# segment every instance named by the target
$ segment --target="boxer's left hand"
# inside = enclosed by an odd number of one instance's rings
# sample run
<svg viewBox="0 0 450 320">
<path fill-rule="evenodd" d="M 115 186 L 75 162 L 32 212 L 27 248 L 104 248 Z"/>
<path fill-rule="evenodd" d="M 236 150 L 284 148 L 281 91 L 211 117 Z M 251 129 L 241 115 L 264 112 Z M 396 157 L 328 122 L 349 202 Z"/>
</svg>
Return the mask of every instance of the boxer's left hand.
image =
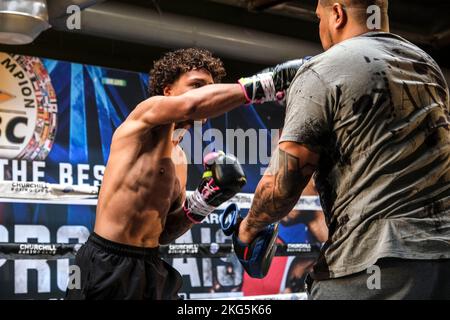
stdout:
<svg viewBox="0 0 450 320">
<path fill-rule="evenodd" d="M 246 178 L 242 168 L 235 156 L 219 151 L 207 154 L 204 159 L 204 166 L 205 170 L 202 177 L 201 183 L 191 196 L 186 199 L 183 208 L 188 218 L 194 223 L 201 223 L 206 216 L 216 208 L 239 192 L 246 183 Z"/>
<path fill-rule="evenodd" d="M 269 101 L 275 101 L 284 100 L 285 92 L 289 87 L 297 72 L 302 65 L 312 57 L 304 57 L 306 58 L 292 60 L 279 64 L 272 68 L 267 69 L 262 73 L 257 74 L 251 77 L 242 78 L 238 81 L 241 85 L 247 98 L 247 103 L 263 103 Z"/>
</svg>

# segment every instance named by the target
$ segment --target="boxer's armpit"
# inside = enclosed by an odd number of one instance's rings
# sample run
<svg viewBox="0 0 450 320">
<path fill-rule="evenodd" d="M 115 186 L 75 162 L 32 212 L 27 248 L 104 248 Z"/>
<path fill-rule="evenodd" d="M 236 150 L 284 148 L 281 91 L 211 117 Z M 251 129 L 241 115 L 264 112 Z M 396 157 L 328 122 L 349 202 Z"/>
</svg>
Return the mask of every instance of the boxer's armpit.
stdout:
<svg viewBox="0 0 450 320">
<path fill-rule="evenodd" d="M 297 202 L 303 190 L 309 181 L 315 169 L 315 164 L 303 161 L 300 158 L 281 149 L 277 149 L 277 160 L 271 168 L 271 174 L 264 176 L 258 185 L 248 217 L 247 223 L 249 227 L 256 230 L 260 230 L 269 224 L 280 220 L 290 212 Z"/>
</svg>

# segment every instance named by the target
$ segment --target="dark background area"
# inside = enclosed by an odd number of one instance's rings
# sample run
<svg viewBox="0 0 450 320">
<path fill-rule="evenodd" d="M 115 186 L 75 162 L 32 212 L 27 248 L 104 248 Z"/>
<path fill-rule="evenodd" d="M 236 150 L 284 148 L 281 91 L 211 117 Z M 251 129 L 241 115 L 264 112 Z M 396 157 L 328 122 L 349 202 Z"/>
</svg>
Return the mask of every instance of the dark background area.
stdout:
<svg viewBox="0 0 450 320">
<path fill-rule="evenodd" d="M 116 1 L 158 11 L 162 16 L 167 12 L 226 24 L 309 41 L 319 44 L 318 25 L 314 15 L 316 0 L 281 1 L 277 0 L 189 0 L 123 0 Z M 162 48 L 151 44 L 147 45 L 71 32 L 61 31 L 52 28 L 42 33 L 31 45 L 16 46 L 0 45 L 0 51 L 31 55 L 142 72 L 148 72 L 154 61 L 170 48 Z M 390 0 L 391 31 L 397 33 L 414 42 L 431 54 L 443 68 L 450 68 L 450 0 Z M 261 64 L 241 61 L 224 57 L 223 59 L 228 72 L 227 81 L 234 81 L 242 75 L 255 72 L 265 67 Z"/>
</svg>

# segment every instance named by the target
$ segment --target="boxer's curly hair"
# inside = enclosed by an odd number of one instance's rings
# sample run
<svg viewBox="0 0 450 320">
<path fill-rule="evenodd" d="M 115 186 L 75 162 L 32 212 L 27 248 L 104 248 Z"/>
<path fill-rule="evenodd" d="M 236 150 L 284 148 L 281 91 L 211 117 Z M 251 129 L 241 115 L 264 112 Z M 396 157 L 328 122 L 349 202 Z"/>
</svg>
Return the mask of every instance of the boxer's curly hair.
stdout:
<svg viewBox="0 0 450 320">
<path fill-rule="evenodd" d="M 205 49 L 193 48 L 189 48 L 187 49 L 181 49 L 164 54 L 162 58 L 154 62 L 154 65 L 150 72 L 149 92 L 150 96 L 159 95 L 163 95 L 163 91 L 165 87 L 173 83 L 183 74 L 195 69 L 205 69 L 210 73 L 215 83 L 219 83 L 226 74 L 222 61 L 218 58 L 213 57 L 211 52 Z"/>
</svg>

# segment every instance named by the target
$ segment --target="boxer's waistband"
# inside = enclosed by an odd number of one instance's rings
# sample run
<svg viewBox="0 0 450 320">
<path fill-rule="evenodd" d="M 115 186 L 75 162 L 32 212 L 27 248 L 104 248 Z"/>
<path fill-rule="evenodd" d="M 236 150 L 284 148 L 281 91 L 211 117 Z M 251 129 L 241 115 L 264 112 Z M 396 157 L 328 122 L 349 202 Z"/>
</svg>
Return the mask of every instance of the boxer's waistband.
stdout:
<svg viewBox="0 0 450 320">
<path fill-rule="evenodd" d="M 119 243 L 103 238 L 94 232 L 92 232 L 88 239 L 87 243 L 90 243 L 99 248 L 103 250 L 114 254 L 138 258 L 159 257 L 159 247 L 151 248 L 133 246 L 125 244 Z"/>
</svg>

